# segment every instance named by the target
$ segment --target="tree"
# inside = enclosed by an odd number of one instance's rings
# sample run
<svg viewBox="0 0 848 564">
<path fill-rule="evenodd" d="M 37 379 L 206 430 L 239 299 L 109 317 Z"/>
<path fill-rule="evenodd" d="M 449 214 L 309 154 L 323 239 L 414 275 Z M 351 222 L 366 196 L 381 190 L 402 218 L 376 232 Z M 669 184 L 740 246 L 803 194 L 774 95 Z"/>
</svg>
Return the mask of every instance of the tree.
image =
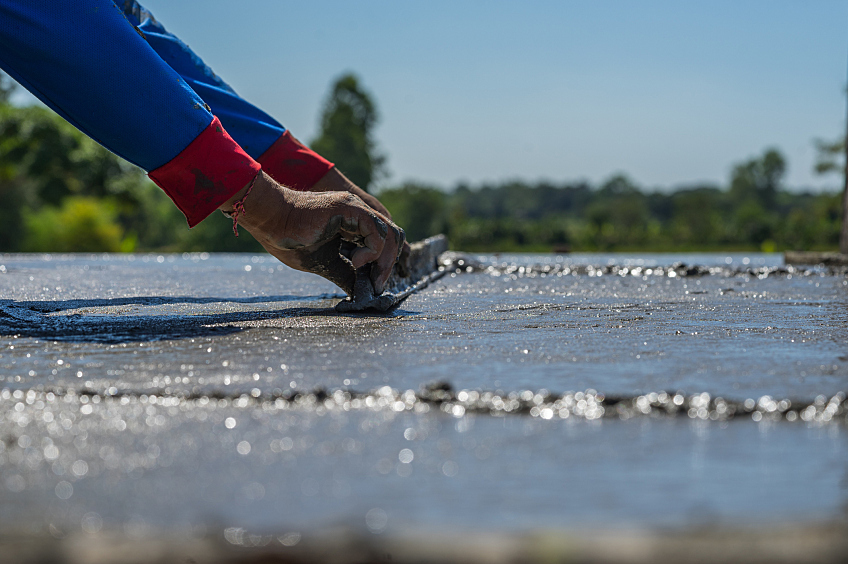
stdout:
<svg viewBox="0 0 848 564">
<path fill-rule="evenodd" d="M 818 174 L 837 173 L 842 173 L 845 167 L 843 163 L 845 155 L 845 139 L 838 139 L 830 142 L 820 139 L 816 139 L 814 143 L 817 155 L 814 171 Z"/>
<path fill-rule="evenodd" d="M 63 200 L 61 207 L 45 206 L 36 211 L 24 210 L 24 220 L 27 227 L 23 243 L 23 250 L 34 252 L 118 252 L 124 250 L 131 250 L 135 242 L 131 239 L 124 239 L 123 228 L 117 223 L 117 214 L 113 206 L 106 200 L 83 196 L 71 196 Z"/>
<path fill-rule="evenodd" d="M 817 161 L 813 168 L 817 174 L 825 174 L 834 172 L 843 174 L 842 216 L 843 215 L 840 239 L 840 252 L 848 255 L 848 148 L 845 143 L 848 139 L 848 132 L 845 137 L 832 142 L 820 140 L 815 141 L 817 152 Z"/>
<path fill-rule="evenodd" d="M 0 103 L 7 103 L 15 87 L 15 83 L 6 75 L 0 70 Z"/>
<path fill-rule="evenodd" d="M 6 213 L 6 220 L 0 227 L 0 249 L 7 252 L 21 250 L 26 246 L 40 250 L 70 250 L 70 244 L 92 234 L 94 247 L 84 246 L 78 250 L 114 250 L 123 230 L 119 226 L 105 228 L 106 223 L 129 219 L 136 214 L 136 194 L 145 181 L 141 170 L 107 151 L 50 110 L 39 106 L 15 107 L 9 104 L 0 104 L 0 200 Z M 68 225 L 62 233 L 62 244 L 47 231 L 41 230 L 41 235 L 28 238 L 26 232 L 34 230 L 40 221 L 63 221 Z M 110 209 L 109 221 L 94 226 L 88 219 L 98 208 L 95 204 L 102 204 Z M 60 246 L 50 249 L 51 241 Z M 71 202 L 66 202 L 70 198 L 79 198 Z M 79 229 L 79 235 L 71 232 Z M 28 216 L 32 221 L 23 221 Z"/>
<path fill-rule="evenodd" d="M 448 223 L 446 214 L 447 206 L 447 195 L 438 188 L 413 184 L 406 184 L 399 188 L 381 191 L 380 196 L 381 201 L 390 211 L 394 220 L 403 227 L 409 240 L 416 241 L 445 231 Z"/>
<path fill-rule="evenodd" d="M 335 163 L 337 168 L 366 192 L 380 176 L 385 173 L 385 157 L 377 152 L 373 131 L 378 121 L 377 110 L 371 96 L 360 86 L 358 78 L 349 72 L 338 78 L 333 85 L 321 115 L 321 133 L 311 144 L 313 149 L 329 160 Z"/>
<path fill-rule="evenodd" d="M 776 202 L 776 196 L 786 170 L 786 162 L 783 156 L 775 149 L 767 149 L 761 158 L 755 158 L 735 166 L 732 174 L 730 190 L 732 198 L 739 204 L 753 200 L 767 210 L 773 209 Z"/>
<path fill-rule="evenodd" d="M 669 223 L 673 239 L 677 243 L 692 247 L 714 245 L 721 237 L 722 215 L 719 209 L 723 195 L 722 191 L 714 187 L 697 187 L 680 190 L 669 195 L 667 199 L 673 204 L 673 214 Z"/>
</svg>

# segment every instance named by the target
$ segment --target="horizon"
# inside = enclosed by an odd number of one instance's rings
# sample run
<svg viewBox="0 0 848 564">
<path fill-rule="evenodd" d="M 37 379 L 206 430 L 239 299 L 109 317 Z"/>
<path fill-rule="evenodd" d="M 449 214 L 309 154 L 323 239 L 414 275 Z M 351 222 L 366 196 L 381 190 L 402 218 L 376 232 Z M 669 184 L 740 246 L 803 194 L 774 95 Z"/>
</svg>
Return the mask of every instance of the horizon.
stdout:
<svg viewBox="0 0 848 564">
<path fill-rule="evenodd" d="M 265 0 L 236 5 L 217 0 L 204 3 L 203 11 L 189 4 L 150 0 L 142 2 L 166 28 L 188 43 L 209 66 L 245 98 L 272 114 L 305 143 L 316 137 L 320 110 L 333 79 L 345 72 L 354 72 L 374 98 L 381 117 L 376 133 L 379 150 L 387 155 L 391 175 L 381 188 L 414 182 L 450 189 L 462 183 L 474 186 L 511 181 L 600 184 L 616 174 L 623 174 L 644 191 L 670 191 L 703 184 L 726 186 L 733 166 L 777 147 L 789 164 L 784 187 L 793 191 L 841 190 L 839 175 L 814 176 L 814 138 L 832 140 L 845 134 L 848 45 L 848 3 L 832 1 L 806 4 L 784 1 L 719 2 L 693 6 L 658 0 L 645 3 L 602 2 L 589 5 L 543 1 L 519 5 L 502 2 L 472 3 L 347 3 L 336 0 L 305 4 Z M 14 99 L 18 104 L 31 99 L 18 93 Z"/>
</svg>

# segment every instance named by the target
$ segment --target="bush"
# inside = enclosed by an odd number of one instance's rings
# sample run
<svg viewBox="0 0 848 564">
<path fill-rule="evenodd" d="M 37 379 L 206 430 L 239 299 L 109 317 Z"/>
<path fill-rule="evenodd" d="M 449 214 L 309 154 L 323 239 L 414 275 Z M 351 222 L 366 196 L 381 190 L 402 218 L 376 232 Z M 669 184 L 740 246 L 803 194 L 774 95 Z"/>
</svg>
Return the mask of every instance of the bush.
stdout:
<svg viewBox="0 0 848 564">
<path fill-rule="evenodd" d="M 37 211 L 25 211 L 24 222 L 26 229 L 23 246 L 24 251 L 37 252 L 128 252 L 134 250 L 134 238 L 123 238 L 123 228 L 117 223 L 117 214 L 113 206 L 109 202 L 91 197 L 76 196 L 65 198 L 59 208 L 46 206 Z"/>
</svg>

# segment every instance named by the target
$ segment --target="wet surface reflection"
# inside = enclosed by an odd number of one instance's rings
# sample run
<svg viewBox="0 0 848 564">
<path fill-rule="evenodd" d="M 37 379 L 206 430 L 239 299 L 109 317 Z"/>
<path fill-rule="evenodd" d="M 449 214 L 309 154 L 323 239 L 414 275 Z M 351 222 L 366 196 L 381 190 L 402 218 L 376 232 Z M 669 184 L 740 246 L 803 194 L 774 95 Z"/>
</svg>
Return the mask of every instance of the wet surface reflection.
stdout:
<svg viewBox="0 0 848 564">
<path fill-rule="evenodd" d="M 452 409 L 398 409 L 404 393 L 390 397 L 385 389 L 367 397 L 374 398 L 373 406 L 346 410 L 339 393 L 284 402 L 247 396 L 234 398 L 103 397 L 74 394 L 29 393 L 0 400 L 4 433 L 0 448 L 0 520 L 5 528 L 56 536 L 102 529 L 135 534 L 207 526 L 267 534 L 282 530 L 302 532 L 326 528 L 338 522 L 403 534 L 419 527 L 522 530 L 544 527 L 600 525 L 691 526 L 714 522 L 746 522 L 754 511 L 760 524 L 842 516 L 844 463 L 848 451 L 843 425 L 818 421 L 792 424 L 772 418 L 715 421 L 693 417 L 551 417 L 526 414 L 501 417 Z"/>
<path fill-rule="evenodd" d="M 447 257 L 448 275 L 386 315 L 338 315 L 331 309 L 340 298 L 332 286 L 257 256 L 196 254 L 131 256 L 5 256 L 0 287 L 0 524 L 5 529 L 58 536 L 116 531 L 136 538 L 171 530 L 194 535 L 220 529 L 230 544 L 250 546 L 269 541 L 292 547 L 308 532 L 344 523 L 376 535 L 445 528 L 524 530 L 598 525 L 674 527 L 721 523 L 813 521 L 843 518 L 847 501 L 844 391 L 848 389 L 848 279 L 841 269 L 784 267 L 769 257 L 597 257 Z"/>
</svg>

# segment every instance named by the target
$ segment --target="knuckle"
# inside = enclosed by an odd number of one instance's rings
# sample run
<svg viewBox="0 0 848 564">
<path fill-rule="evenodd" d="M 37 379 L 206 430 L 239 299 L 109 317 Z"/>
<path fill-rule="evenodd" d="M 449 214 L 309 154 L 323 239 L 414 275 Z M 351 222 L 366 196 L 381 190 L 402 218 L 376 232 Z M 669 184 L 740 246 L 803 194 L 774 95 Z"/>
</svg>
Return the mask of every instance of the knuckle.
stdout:
<svg viewBox="0 0 848 564">
<path fill-rule="evenodd" d="M 357 196 L 349 192 L 339 192 L 341 203 L 348 205 L 353 205 L 357 204 L 360 200 Z"/>
<path fill-rule="evenodd" d="M 331 192 L 328 196 L 333 205 L 337 207 L 348 207 L 354 205 L 356 200 L 354 196 L 349 193 L 345 192 Z"/>
</svg>

